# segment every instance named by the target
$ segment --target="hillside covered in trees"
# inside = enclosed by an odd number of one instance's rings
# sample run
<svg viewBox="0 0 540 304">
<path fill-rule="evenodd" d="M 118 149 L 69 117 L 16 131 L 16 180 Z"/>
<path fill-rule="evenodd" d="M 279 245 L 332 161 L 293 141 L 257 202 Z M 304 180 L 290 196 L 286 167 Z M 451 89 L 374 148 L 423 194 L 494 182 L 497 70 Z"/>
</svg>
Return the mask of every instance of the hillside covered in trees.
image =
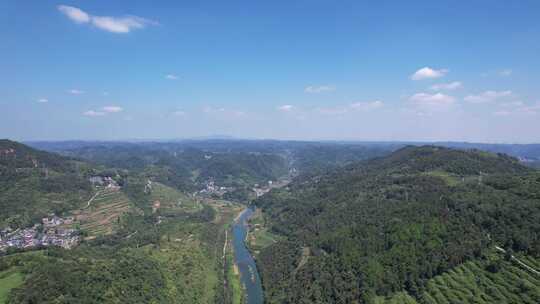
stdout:
<svg viewBox="0 0 540 304">
<path fill-rule="evenodd" d="M 427 303 L 464 303 L 468 301 L 450 293 L 449 301 L 435 302 L 428 298 L 435 285 L 431 280 L 469 261 L 495 272 L 500 268 L 492 263 L 495 245 L 504 248 L 509 256 L 516 254 L 536 259 L 540 256 L 540 172 L 522 166 L 517 160 L 509 156 L 478 151 L 463 151 L 431 146 L 403 148 L 385 157 L 349 165 L 322 175 L 312 175 L 297 179 L 286 188 L 273 191 L 255 202 L 262 210 L 270 231 L 281 236 L 280 241 L 264 248 L 257 257 L 268 303 L 371 303 L 401 293 L 414 302 Z M 527 285 L 530 293 L 523 292 L 522 302 L 540 297 L 540 290 Z M 479 296 L 472 302 L 482 302 Z"/>
<path fill-rule="evenodd" d="M 173 187 L 188 191 L 200 190 L 210 180 L 222 186 L 243 187 L 257 183 L 265 183 L 270 180 L 275 180 L 288 173 L 288 163 L 285 156 L 275 152 L 270 148 L 258 149 L 251 151 L 241 145 L 230 144 L 224 147 L 220 145 L 184 145 L 172 143 L 101 143 L 94 145 L 84 145 L 70 146 L 54 149 L 64 155 L 77 157 L 98 165 L 103 165 L 110 168 L 117 168 L 129 170 L 134 173 L 143 174 Z"/>
<path fill-rule="evenodd" d="M 0 140 L 0 210 L 0 226 L 8 225 L 14 227 L 24 226 L 37 221 L 50 212 L 61 213 L 65 211 L 74 209 L 91 196 L 92 189 L 88 177 L 91 167 L 81 161 L 34 149 L 16 142 L 5 140 Z"/>
</svg>

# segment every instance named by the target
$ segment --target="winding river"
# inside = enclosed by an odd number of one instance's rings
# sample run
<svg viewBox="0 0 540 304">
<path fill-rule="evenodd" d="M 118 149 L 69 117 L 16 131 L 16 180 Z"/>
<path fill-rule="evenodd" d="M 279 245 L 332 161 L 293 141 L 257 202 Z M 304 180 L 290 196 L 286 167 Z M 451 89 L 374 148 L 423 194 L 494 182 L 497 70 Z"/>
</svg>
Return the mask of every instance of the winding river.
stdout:
<svg viewBox="0 0 540 304">
<path fill-rule="evenodd" d="M 252 215 L 254 211 L 250 208 L 244 210 L 235 223 L 233 227 L 233 236 L 234 260 L 240 272 L 241 282 L 245 289 L 247 296 L 247 304 L 259 304 L 263 303 L 263 295 L 260 277 L 254 260 L 245 243 L 248 229 L 247 221 Z"/>
</svg>

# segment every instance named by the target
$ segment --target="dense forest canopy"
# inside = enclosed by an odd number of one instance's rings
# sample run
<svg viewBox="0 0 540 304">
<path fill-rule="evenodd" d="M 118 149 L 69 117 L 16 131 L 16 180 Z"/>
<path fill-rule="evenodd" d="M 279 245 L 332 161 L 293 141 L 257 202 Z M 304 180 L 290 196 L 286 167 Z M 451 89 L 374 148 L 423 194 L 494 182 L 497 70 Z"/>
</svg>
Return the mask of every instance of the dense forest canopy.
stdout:
<svg viewBox="0 0 540 304">
<path fill-rule="evenodd" d="M 478 151 L 463 151 L 431 146 L 421 147 L 406 147 L 388 156 L 362 163 L 353 164 L 326 174 L 296 180 L 286 189 L 276 190 L 256 201 L 256 205 L 262 208 L 273 232 L 287 238 L 261 251 L 259 262 L 268 303 L 342 303 L 369 302 L 377 295 L 386 295 L 403 290 L 419 298 L 429 279 L 469 260 L 479 259 L 495 245 L 533 256 L 540 256 L 540 174 L 519 164 L 515 158 Z M 308 247 L 310 254 L 307 258 L 301 254 Z"/>
</svg>

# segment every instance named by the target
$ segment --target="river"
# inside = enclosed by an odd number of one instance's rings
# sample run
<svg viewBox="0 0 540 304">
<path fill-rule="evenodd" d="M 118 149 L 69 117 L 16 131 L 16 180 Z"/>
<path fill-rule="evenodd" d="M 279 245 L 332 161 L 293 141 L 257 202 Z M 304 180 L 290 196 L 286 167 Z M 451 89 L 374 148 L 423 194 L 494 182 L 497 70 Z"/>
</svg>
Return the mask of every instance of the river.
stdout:
<svg viewBox="0 0 540 304">
<path fill-rule="evenodd" d="M 246 246 L 245 241 L 248 229 L 247 221 L 252 215 L 254 211 L 250 208 L 244 210 L 235 223 L 233 227 L 233 236 L 234 260 L 239 269 L 242 285 L 245 286 L 245 290 L 247 294 L 247 304 L 263 304 L 263 293 L 260 279 L 254 259 Z"/>
</svg>

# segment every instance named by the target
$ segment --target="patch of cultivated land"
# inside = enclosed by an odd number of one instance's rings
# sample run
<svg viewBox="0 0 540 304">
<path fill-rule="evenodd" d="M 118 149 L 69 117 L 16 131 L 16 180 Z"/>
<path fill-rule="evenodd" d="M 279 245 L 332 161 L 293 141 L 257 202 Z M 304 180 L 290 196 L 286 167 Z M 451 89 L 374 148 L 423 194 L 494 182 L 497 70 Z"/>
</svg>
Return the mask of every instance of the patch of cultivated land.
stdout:
<svg viewBox="0 0 540 304">
<path fill-rule="evenodd" d="M 540 303 L 540 276 L 529 271 L 514 262 L 504 260 L 500 255 L 494 254 L 486 260 L 469 261 L 443 274 L 430 279 L 424 291 L 416 301 L 411 296 L 404 292 L 398 293 L 391 297 L 378 297 L 375 302 L 380 304 L 391 303 L 420 303 L 425 304 L 472 303 L 484 304 L 497 303 L 525 303 L 536 304 Z M 520 258 L 530 265 L 540 265 L 540 260 L 532 257 L 528 256 Z"/>
<path fill-rule="evenodd" d="M 250 228 L 247 239 L 249 248 L 253 251 L 255 258 L 261 250 L 274 243 L 278 241 L 280 237 L 276 235 L 269 231 L 265 224 L 264 216 L 260 209 L 257 209 L 249 221 Z"/>
<path fill-rule="evenodd" d="M 225 290 L 221 281 L 229 275 L 224 270 L 223 250 L 225 239 L 225 231 L 229 228 L 229 224 L 241 207 L 236 205 L 213 201 L 206 201 L 201 204 L 210 205 L 216 212 L 214 220 L 209 222 L 196 222 L 176 219 L 171 217 L 160 224 L 162 235 L 157 248 L 152 246 L 144 249 L 149 251 L 151 257 L 157 261 L 165 277 L 167 294 L 171 301 L 177 303 L 213 303 L 224 294 L 226 298 L 232 300 L 234 295 L 237 300 L 236 292 L 232 294 L 229 289 Z M 227 251 L 231 249 L 230 243 L 227 247 Z M 174 209 L 170 211 L 181 212 Z M 234 284 L 229 287 L 234 288 Z M 226 256 L 230 256 L 229 252 Z"/>
<path fill-rule="evenodd" d="M 22 273 L 15 268 L 12 268 L 7 270 L 0 272 L 0 304 L 4 304 L 7 299 L 7 297 L 11 289 L 15 288 L 19 286 L 23 283 L 24 277 Z"/>
<path fill-rule="evenodd" d="M 163 214 L 173 214 L 177 212 L 192 212 L 200 210 L 202 207 L 195 198 L 189 196 L 175 189 L 157 182 L 152 182 L 152 189 L 150 193 L 150 200 L 155 210 L 159 210 Z"/>
<path fill-rule="evenodd" d="M 98 235 L 112 234 L 118 225 L 121 216 L 132 209 L 130 202 L 126 195 L 118 189 L 105 189 L 100 191 L 98 195 L 94 198 L 89 206 L 81 210 L 74 212 L 77 220 L 80 224 L 82 230 L 88 233 L 90 238 L 92 238 Z"/>
</svg>

